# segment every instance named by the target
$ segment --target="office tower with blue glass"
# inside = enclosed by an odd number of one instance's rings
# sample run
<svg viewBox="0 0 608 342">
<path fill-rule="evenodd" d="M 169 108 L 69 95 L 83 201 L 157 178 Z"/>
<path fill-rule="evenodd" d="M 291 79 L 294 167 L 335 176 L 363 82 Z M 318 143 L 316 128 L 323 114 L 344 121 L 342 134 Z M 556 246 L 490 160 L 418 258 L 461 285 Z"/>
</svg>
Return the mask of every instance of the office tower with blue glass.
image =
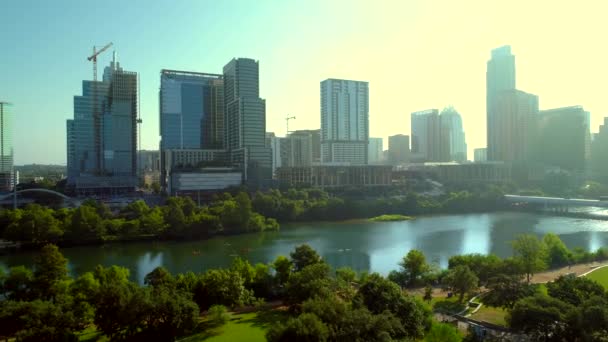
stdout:
<svg viewBox="0 0 608 342">
<path fill-rule="evenodd" d="M 78 194 L 115 194 L 132 192 L 137 185 L 137 132 L 138 110 L 138 73 L 123 70 L 114 55 L 112 62 L 105 68 L 102 81 L 83 81 L 83 94 L 74 97 L 74 117 L 66 122 L 68 187 Z"/>
</svg>

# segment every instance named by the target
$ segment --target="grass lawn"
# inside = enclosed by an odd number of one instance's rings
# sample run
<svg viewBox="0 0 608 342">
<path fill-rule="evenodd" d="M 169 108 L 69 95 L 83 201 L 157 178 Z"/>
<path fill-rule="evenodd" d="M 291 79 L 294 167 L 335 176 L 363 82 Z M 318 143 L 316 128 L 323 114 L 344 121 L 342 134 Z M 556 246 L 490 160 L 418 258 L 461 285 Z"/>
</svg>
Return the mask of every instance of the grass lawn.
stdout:
<svg viewBox="0 0 608 342">
<path fill-rule="evenodd" d="M 469 317 L 475 320 L 489 322 L 497 325 L 506 326 L 505 315 L 506 317 L 507 312 L 501 308 L 488 307 L 484 305 L 474 314 Z"/>
<path fill-rule="evenodd" d="M 205 322 L 202 323 L 204 331 L 183 339 L 180 339 L 179 342 L 193 342 L 197 341 L 220 342 L 245 341 L 260 342 L 266 341 L 265 335 L 268 328 L 275 322 L 285 320 L 286 314 L 276 310 L 269 311 L 264 311 L 241 314 L 231 314 L 231 320 L 224 325 L 217 327 L 205 327 Z"/>
<path fill-rule="evenodd" d="M 586 277 L 595 281 L 601 284 L 604 288 L 608 290 L 608 267 L 604 267 L 600 269 L 599 269 L 588 274 Z"/>
</svg>

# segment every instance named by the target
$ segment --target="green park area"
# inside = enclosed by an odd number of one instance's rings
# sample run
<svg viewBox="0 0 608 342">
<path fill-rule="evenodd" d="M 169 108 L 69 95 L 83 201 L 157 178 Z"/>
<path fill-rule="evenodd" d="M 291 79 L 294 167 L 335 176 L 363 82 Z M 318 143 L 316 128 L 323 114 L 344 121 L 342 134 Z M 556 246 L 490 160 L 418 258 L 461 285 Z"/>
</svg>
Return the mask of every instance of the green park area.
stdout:
<svg viewBox="0 0 608 342">
<path fill-rule="evenodd" d="M 603 267 L 588 274 L 586 277 L 597 282 L 602 285 L 605 289 L 608 289 L 608 267 Z"/>
<path fill-rule="evenodd" d="M 268 328 L 274 323 L 284 320 L 285 316 L 281 311 L 275 310 L 269 310 L 239 314 L 230 314 L 230 319 L 224 324 L 210 327 L 202 332 L 181 340 L 181 342 L 196 342 L 200 341 L 217 342 L 242 341 L 262 342 L 266 340 L 265 334 Z M 207 322 L 203 322 L 204 326 Z"/>
</svg>

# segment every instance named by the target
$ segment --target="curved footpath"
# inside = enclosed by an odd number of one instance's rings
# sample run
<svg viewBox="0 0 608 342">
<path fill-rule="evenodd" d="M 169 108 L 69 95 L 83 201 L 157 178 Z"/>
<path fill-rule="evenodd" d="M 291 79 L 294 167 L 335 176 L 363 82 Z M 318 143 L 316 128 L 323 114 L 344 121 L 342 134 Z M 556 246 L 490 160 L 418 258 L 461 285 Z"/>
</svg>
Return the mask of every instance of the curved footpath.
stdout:
<svg viewBox="0 0 608 342">
<path fill-rule="evenodd" d="M 578 277 L 585 276 L 595 271 L 608 266 L 608 262 L 599 263 L 597 262 L 591 262 L 593 263 L 579 264 L 539 273 L 534 275 L 531 280 L 531 283 L 546 283 L 554 280 L 563 275 L 574 274 Z M 475 302 L 478 298 L 488 292 L 482 292 L 469 300 L 467 304 L 475 303 L 479 305 L 474 310 L 466 315 L 466 318 L 476 313 L 483 305 L 482 301 Z M 466 309 L 459 314 L 465 313 L 467 309 Z"/>
</svg>

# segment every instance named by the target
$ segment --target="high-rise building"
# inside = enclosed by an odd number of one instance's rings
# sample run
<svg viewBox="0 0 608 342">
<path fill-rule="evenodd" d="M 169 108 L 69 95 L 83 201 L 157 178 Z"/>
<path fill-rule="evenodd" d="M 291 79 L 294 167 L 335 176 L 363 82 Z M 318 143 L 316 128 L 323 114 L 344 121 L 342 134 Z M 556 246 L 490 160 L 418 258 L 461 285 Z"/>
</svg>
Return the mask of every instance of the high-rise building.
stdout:
<svg viewBox="0 0 608 342">
<path fill-rule="evenodd" d="M 83 95 L 74 97 L 74 118 L 69 120 L 66 125 L 67 132 L 68 166 L 68 185 L 79 193 L 115 193 L 133 191 L 137 183 L 137 155 L 138 87 L 138 73 L 123 70 L 114 55 L 113 61 L 105 68 L 102 81 L 83 81 Z"/>
<path fill-rule="evenodd" d="M 444 132 L 445 128 L 441 123 L 439 112 L 437 109 L 430 109 L 411 113 L 411 160 L 417 162 L 444 162 L 449 161 L 449 148 L 447 136 L 447 132 Z"/>
<path fill-rule="evenodd" d="M 485 148 L 477 148 L 475 149 L 474 150 L 474 162 L 486 162 L 487 160 L 487 149 Z"/>
<path fill-rule="evenodd" d="M 6 191 L 10 191 L 16 182 L 14 173 L 13 139 L 13 120 L 11 110 L 12 105 L 9 103 L 0 101 L 0 192 Z"/>
<path fill-rule="evenodd" d="M 379 164 L 383 162 L 383 139 L 381 138 L 369 137 L 368 156 L 368 164 Z"/>
<path fill-rule="evenodd" d="M 397 165 L 409 162 L 410 152 L 410 139 L 408 135 L 398 134 L 399 135 L 389 136 L 388 151 L 388 158 L 389 164 L 393 165 Z"/>
<path fill-rule="evenodd" d="M 320 128 L 315 130 L 299 130 L 293 131 L 293 133 L 302 134 L 309 134 L 311 135 L 312 147 L 312 162 L 315 163 L 320 163 L 321 161 L 321 132 Z"/>
<path fill-rule="evenodd" d="M 223 95 L 224 91 L 222 75 L 184 71 L 168 70 L 162 69 L 161 74 L 160 101 L 160 133 L 161 139 L 160 146 L 161 150 L 168 149 L 222 149 L 224 144 L 224 102 Z"/>
<path fill-rule="evenodd" d="M 493 119 L 493 123 L 496 129 L 493 130 L 492 143 L 492 151 L 488 146 L 487 157 L 489 161 L 499 161 L 520 163 L 533 161 L 536 153 L 535 149 L 537 145 L 537 125 L 539 105 L 538 96 L 517 90 L 503 90 L 497 94 L 494 103 L 493 112 L 495 115 Z"/>
<path fill-rule="evenodd" d="M 252 185 L 260 185 L 272 178 L 272 153 L 270 147 L 266 146 L 265 138 L 266 128 L 266 107 L 265 100 L 259 97 L 259 65 L 256 60 L 245 58 L 235 58 L 223 67 L 224 83 L 224 108 L 226 115 L 226 137 L 225 141 L 230 157 L 231 163 L 242 170 L 246 181 Z"/>
<path fill-rule="evenodd" d="M 174 169 L 172 165 L 164 160 L 170 155 L 166 152 L 170 150 L 201 150 L 195 155 L 206 156 L 225 156 L 224 153 L 210 152 L 224 149 L 225 130 L 224 95 L 223 75 L 217 74 L 161 69 L 160 106 L 160 176 L 161 184 L 165 189 L 169 186 L 170 180 L 169 168 Z M 215 162 L 210 160 L 203 160 L 204 163 Z"/>
<path fill-rule="evenodd" d="M 271 149 L 272 157 L 272 166 L 271 166 L 273 178 L 275 178 L 276 173 L 276 169 L 282 167 L 284 163 L 283 160 L 283 156 L 285 148 L 283 146 L 283 140 L 286 138 L 280 137 L 276 137 L 273 132 L 266 132 L 266 146 Z"/>
<path fill-rule="evenodd" d="M 591 174 L 593 178 L 603 183 L 608 182 L 608 117 L 604 117 L 604 123 L 599 128 L 599 132 L 595 134 L 591 146 Z"/>
<path fill-rule="evenodd" d="M 548 166 L 557 167 L 568 171 L 585 172 L 587 168 L 591 150 L 590 145 L 590 113 L 586 111 L 580 106 L 573 106 L 540 111 L 539 114 L 539 149 L 537 157 L 538 161 Z"/>
<path fill-rule="evenodd" d="M 313 163 L 313 134 L 308 131 L 293 131 L 286 138 L 288 146 L 287 158 L 288 162 L 286 166 L 293 167 L 300 167 L 311 166 Z"/>
<path fill-rule="evenodd" d="M 356 165 L 368 164 L 369 117 L 369 101 L 368 82 L 333 79 L 328 79 L 321 82 L 321 158 L 322 163 L 342 163 Z"/>
<path fill-rule="evenodd" d="M 467 146 L 461 116 L 454 108 L 450 106 L 441 111 L 440 118 L 443 128 L 443 132 L 448 136 L 442 135 L 442 137 L 447 139 L 448 143 L 443 145 L 448 147 L 447 153 L 449 156 L 450 161 L 463 162 L 467 160 Z M 446 155 L 446 152 L 441 153 Z"/>
<path fill-rule="evenodd" d="M 499 156 L 499 149 L 502 143 L 499 139 L 501 127 L 498 122 L 497 103 L 497 97 L 502 91 L 509 90 L 516 90 L 515 58 L 511 53 L 511 46 L 503 46 L 492 51 L 491 58 L 487 63 L 486 82 L 486 99 L 487 121 L 487 150 L 488 160 L 501 160 Z"/>
</svg>

